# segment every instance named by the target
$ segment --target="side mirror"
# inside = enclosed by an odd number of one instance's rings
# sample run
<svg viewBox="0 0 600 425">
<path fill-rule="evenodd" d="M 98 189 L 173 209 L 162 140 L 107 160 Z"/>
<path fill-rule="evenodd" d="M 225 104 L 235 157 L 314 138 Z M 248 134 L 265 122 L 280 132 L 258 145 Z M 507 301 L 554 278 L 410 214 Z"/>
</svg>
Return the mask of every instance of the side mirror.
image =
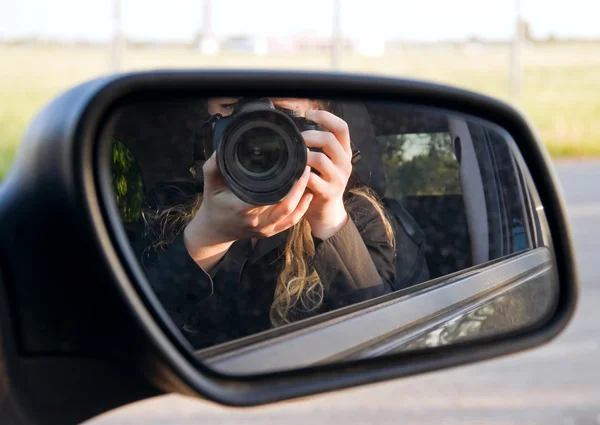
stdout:
<svg viewBox="0 0 600 425">
<path fill-rule="evenodd" d="M 0 350 L 12 416 L 26 423 L 76 423 L 114 407 L 157 394 L 173 392 L 207 398 L 226 405 L 247 406 L 273 402 L 485 360 L 535 347 L 555 337 L 566 325 L 576 306 L 577 275 L 569 227 L 558 183 L 545 150 L 522 115 L 504 103 L 467 91 L 415 81 L 324 73 L 212 72 L 154 72 L 117 76 L 92 81 L 60 95 L 37 116 L 25 136 L 15 164 L 0 192 L 1 283 L 0 288 Z"/>
</svg>

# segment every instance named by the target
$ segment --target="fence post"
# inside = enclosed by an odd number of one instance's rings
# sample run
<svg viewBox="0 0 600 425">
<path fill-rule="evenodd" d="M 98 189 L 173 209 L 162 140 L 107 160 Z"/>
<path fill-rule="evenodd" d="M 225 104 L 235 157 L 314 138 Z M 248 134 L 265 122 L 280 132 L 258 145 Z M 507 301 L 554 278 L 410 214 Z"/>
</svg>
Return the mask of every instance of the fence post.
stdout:
<svg viewBox="0 0 600 425">
<path fill-rule="evenodd" d="M 331 46 L 331 68 L 334 70 L 340 70 L 341 66 L 341 59 L 343 51 L 341 31 L 341 0 L 333 0 L 333 26 Z"/>
<path fill-rule="evenodd" d="M 121 24 L 121 0 L 113 0 L 113 17 L 114 21 L 113 36 L 111 50 L 111 58 L 112 68 L 113 72 L 120 72 L 122 64 L 123 48 L 123 36 Z"/>
<path fill-rule="evenodd" d="M 520 7 L 520 0 L 515 0 L 515 26 L 513 38 L 511 45 L 509 77 L 509 88 L 510 94 L 514 100 L 518 99 L 521 87 L 522 45 L 523 32 Z"/>
</svg>

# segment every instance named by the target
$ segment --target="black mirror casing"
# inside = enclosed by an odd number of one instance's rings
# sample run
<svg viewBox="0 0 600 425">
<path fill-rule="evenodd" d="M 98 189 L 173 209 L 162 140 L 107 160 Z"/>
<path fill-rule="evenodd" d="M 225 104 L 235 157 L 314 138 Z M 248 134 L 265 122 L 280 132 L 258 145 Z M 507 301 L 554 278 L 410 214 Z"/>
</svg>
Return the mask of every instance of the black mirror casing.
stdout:
<svg viewBox="0 0 600 425">
<path fill-rule="evenodd" d="M 576 267 L 565 205 L 548 155 L 527 121 L 514 109 L 501 102 L 463 90 L 417 81 L 327 73 L 234 71 L 162 71 L 106 77 L 83 84 L 63 94 L 41 111 L 25 134 L 14 165 L 0 191 L 0 377 L 0 415 L 8 415 L 18 423 L 75 423 L 127 403 L 170 391 L 199 396 L 230 406 L 248 406 L 304 396 L 483 360 L 535 347 L 555 337 L 566 325 L 575 308 L 577 295 Z M 99 142 L 101 131 L 110 125 L 110 111 L 127 100 L 151 95 L 180 96 L 192 92 L 210 95 L 277 95 L 316 98 L 366 98 L 374 100 L 393 100 L 480 117 L 505 129 L 517 144 L 541 198 L 551 231 L 560 283 L 560 297 L 554 313 L 543 324 L 510 335 L 381 358 L 246 378 L 222 376 L 201 365 L 192 355 L 188 345 L 175 331 L 147 284 L 146 279 L 129 246 L 115 206 L 105 201 L 111 197 L 108 172 L 101 165 L 109 150 Z"/>
</svg>

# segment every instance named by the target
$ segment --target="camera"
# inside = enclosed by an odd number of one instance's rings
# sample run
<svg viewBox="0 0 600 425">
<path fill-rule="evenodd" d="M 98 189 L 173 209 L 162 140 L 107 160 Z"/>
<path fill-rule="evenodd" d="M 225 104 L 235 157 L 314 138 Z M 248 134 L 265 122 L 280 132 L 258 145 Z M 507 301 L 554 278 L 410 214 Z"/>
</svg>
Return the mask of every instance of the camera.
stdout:
<svg viewBox="0 0 600 425">
<path fill-rule="evenodd" d="M 278 203 L 284 199 L 301 176 L 307 164 L 307 147 L 300 132 L 308 130 L 322 130 L 321 126 L 299 115 L 294 111 L 276 108 L 269 98 L 243 98 L 236 105 L 231 115 L 225 117 L 219 114 L 212 115 L 203 123 L 201 132 L 203 141 L 204 158 L 208 158 L 216 151 L 217 164 L 225 183 L 238 198 L 247 203 L 255 205 L 269 205 Z"/>
</svg>

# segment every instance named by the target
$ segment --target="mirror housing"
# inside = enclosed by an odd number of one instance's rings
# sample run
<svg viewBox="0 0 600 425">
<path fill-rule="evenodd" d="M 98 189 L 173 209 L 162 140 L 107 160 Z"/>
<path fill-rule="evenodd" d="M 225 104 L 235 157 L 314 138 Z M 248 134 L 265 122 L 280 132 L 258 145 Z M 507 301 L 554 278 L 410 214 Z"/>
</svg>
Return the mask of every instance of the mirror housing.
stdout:
<svg viewBox="0 0 600 425">
<path fill-rule="evenodd" d="M 8 393 L 14 417 L 24 422 L 71 423 L 79 422 L 114 407 L 157 394 L 173 392 L 197 396 L 232 406 L 253 406 L 470 363 L 533 348 L 552 339 L 566 326 L 575 308 L 577 296 L 576 266 L 568 221 L 562 195 L 548 155 L 526 118 L 505 103 L 460 89 L 418 81 L 329 73 L 233 71 L 159 71 L 106 77 L 80 85 L 61 95 L 39 113 L 23 138 L 15 163 L 0 190 L 0 241 L 2 282 L 0 286 L 0 355 L 8 380 Z M 479 117 L 504 128 L 514 139 L 528 168 L 548 219 L 558 270 L 561 294 L 555 312 L 544 324 L 507 335 L 448 346 L 429 351 L 414 351 L 378 358 L 243 378 L 223 376 L 200 364 L 166 318 L 153 304 L 140 269 L 119 228 L 118 217 L 104 204 L 103 173 L 96 159 L 102 155 L 98 134 L 107 123 L 108 111 L 129 99 L 162 93 L 175 96 L 198 92 L 205 96 L 234 94 L 252 96 L 267 92 L 277 95 L 312 98 L 327 97 L 398 101 Z M 56 407 L 68 398 L 73 410 Z M 103 397 L 86 397 L 93 388 Z M 41 375 L 45 385 L 39 385 Z"/>
</svg>

